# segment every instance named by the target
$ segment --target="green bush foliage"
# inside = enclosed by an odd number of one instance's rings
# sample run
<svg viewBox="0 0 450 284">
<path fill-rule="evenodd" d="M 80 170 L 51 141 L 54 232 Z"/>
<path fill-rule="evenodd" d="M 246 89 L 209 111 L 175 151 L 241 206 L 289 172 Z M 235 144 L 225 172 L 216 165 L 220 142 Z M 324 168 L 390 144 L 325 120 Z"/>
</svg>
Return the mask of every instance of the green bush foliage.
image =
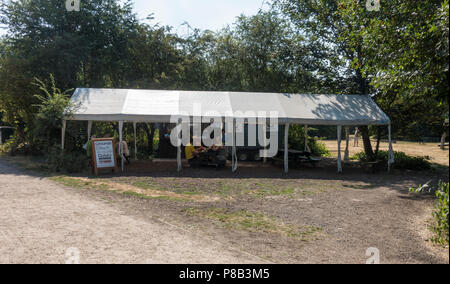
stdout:
<svg viewBox="0 0 450 284">
<path fill-rule="evenodd" d="M 437 198 L 436 208 L 433 215 L 435 222 L 432 228 L 435 234 L 435 236 L 432 240 L 437 243 L 447 246 L 449 245 L 449 184 L 441 181 L 436 189 L 431 188 L 428 183 L 418 188 L 411 188 L 409 191 L 419 193 L 430 192 L 434 192 Z"/>
<path fill-rule="evenodd" d="M 304 127 L 299 125 L 292 125 L 290 129 L 289 136 L 289 148 L 297 150 L 305 150 L 305 138 Z M 330 151 L 326 147 L 324 143 L 317 139 L 312 137 L 308 137 L 308 145 L 311 151 L 314 156 L 321 156 L 323 157 L 330 156 Z M 315 129 L 310 128 L 309 131 L 313 132 Z"/>
<path fill-rule="evenodd" d="M 441 182 L 439 185 L 439 189 L 436 192 L 436 197 L 438 198 L 438 202 L 436 210 L 433 214 L 436 220 L 436 225 L 434 230 L 437 235 L 435 241 L 445 245 L 449 245 L 449 183 L 445 183 Z"/>
<path fill-rule="evenodd" d="M 0 147 L 0 152 L 8 154 L 13 156 L 16 155 L 37 155 L 41 154 L 41 152 L 39 148 L 34 144 L 29 142 L 29 140 L 24 138 L 23 137 L 18 135 L 14 135 L 14 136 Z"/>
<path fill-rule="evenodd" d="M 72 109 L 69 105 L 69 95 L 67 94 L 70 90 L 63 92 L 56 87 L 54 78 L 52 74 L 50 74 L 50 82 L 49 87 L 43 82 L 36 78 L 36 85 L 42 93 L 33 96 L 39 100 L 39 104 L 35 105 L 38 109 L 35 121 L 34 119 L 33 136 L 34 144 L 39 146 L 44 153 L 48 153 L 51 147 L 60 141 L 61 135 L 62 122 L 64 115 L 70 115 L 70 113 L 64 113 L 66 109 Z"/>
<path fill-rule="evenodd" d="M 83 172 L 88 166 L 88 160 L 86 154 L 78 151 L 72 152 L 61 150 L 59 146 L 54 146 L 51 150 L 48 156 L 47 161 L 49 169 L 54 172 L 59 172 L 76 173 Z"/>
<path fill-rule="evenodd" d="M 395 160 L 393 167 L 397 169 L 416 170 L 427 170 L 431 169 L 431 164 L 428 157 L 416 157 L 410 156 L 402 152 L 394 152 Z M 364 152 L 361 152 L 356 154 L 351 157 L 352 160 L 358 160 L 362 162 L 367 162 L 369 160 Z M 388 159 L 388 151 L 379 151 L 376 160 L 383 161 L 387 163 Z"/>
<path fill-rule="evenodd" d="M 311 138 L 309 144 L 312 154 L 316 156 L 326 157 L 330 157 L 331 156 L 331 152 L 329 150 L 323 142 L 317 139 L 313 138 Z"/>
</svg>

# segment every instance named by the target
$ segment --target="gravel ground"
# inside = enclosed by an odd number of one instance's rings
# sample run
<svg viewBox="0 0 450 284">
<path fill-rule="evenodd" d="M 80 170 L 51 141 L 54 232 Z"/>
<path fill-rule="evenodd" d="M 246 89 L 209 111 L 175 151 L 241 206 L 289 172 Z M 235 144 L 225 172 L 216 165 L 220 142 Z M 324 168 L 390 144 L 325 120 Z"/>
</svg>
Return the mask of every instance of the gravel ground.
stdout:
<svg viewBox="0 0 450 284">
<path fill-rule="evenodd" d="M 149 212 L 142 218 L 119 206 L 104 193 L 88 193 L 66 188 L 47 179 L 13 167 L 0 159 L 0 263 L 64 263 L 79 252 L 80 263 L 260 263 L 266 261 L 257 257 L 171 224 L 160 220 Z"/>
<path fill-rule="evenodd" d="M 122 176 L 102 176 L 99 180 L 85 176 L 74 176 L 70 178 L 102 183 L 107 182 L 130 186 L 134 184 L 145 185 L 163 192 L 202 197 L 198 201 L 168 200 L 126 195 L 105 190 L 68 188 L 26 171 L 16 169 L 0 159 L 0 226 L 0 262 L 65 262 L 67 248 L 75 247 L 79 249 L 82 263 L 260 263 L 266 261 L 276 263 L 366 263 L 366 249 L 373 247 L 380 249 L 381 263 L 449 263 L 448 248 L 437 247 L 429 241 L 431 234 L 429 228 L 434 201 L 430 196 L 417 196 L 408 193 L 408 188 L 429 181 L 448 180 L 448 173 L 399 171 L 393 173 L 365 174 L 359 169 L 347 166 L 343 175 L 337 175 L 334 163 L 316 168 L 293 169 L 288 176 L 282 174 L 282 169 L 241 167 L 236 175 L 227 169 L 220 171 L 208 169 L 185 169 L 181 176 L 174 172 L 174 166 L 147 168 L 148 172 L 140 175 L 127 173 Z M 320 233 L 301 240 L 278 233 L 231 228 L 222 222 L 201 216 L 185 214 L 193 208 L 203 213 L 215 208 L 232 213 L 245 211 L 261 213 L 291 226 L 320 228 Z"/>
</svg>

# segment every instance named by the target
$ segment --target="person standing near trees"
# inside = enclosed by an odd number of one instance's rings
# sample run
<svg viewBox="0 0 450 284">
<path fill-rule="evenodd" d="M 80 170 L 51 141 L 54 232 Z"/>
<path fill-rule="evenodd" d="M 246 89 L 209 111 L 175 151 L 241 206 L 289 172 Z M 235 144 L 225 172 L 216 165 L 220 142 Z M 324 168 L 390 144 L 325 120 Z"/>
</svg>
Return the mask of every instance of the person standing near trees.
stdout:
<svg viewBox="0 0 450 284">
<path fill-rule="evenodd" d="M 359 129 L 358 127 L 355 128 L 354 139 L 354 147 L 359 147 L 359 138 L 360 134 Z"/>
</svg>

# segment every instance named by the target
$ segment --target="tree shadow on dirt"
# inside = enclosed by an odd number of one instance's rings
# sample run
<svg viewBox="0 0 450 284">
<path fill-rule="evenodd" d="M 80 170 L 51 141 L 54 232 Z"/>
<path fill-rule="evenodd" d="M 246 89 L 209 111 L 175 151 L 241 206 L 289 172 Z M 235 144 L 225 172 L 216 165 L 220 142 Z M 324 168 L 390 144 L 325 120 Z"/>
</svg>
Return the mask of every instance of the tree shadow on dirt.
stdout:
<svg viewBox="0 0 450 284">
<path fill-rule="evenodd" d="M 344 164 L 343 173 L 338 175 L 335 165 L 329 162 L 321 164 L 317 167 L 306 166 L 295 167 L 291 167 L 289 173 L 285 174 L 283 168 L 270 165 L 258 166 L 258 164 L 244 163 L 234 174 L 229 166 L 222 169 L 208 168 L 190 168 L 184 167 L 181 173 L 176 172 L 176 163 L 151 163 L 149 162 L 143 163 L 144 168 L 140 168 L 126 167 L 124 173 L 114 174 L 110 172 L 105 172 L 98 176 L 102 178 L 125 177 L 172 178 L 185 178 L 202 180 L 207 183 L 214 179 L 230 179 L 234 180 L 257 179 L 272 179 L 301 182 L 305 180 L 332 181 L 342 183 L 342 186 L 349 189 L 362 190 L 372 190 L 377 188 L 384 187 L 406 194 L 411 186 L 418 186 L 431 181 L 431 185 L 436 184 L 441 180 L 448 181 L 448 170 L 414 171 L 395 170 L 391 173 L 381 172 L 373 174 L 364 172 L 364 170 L 354 164 Z M 16 176 L 25 175 L 40 178 L 63 175 L 65 173 L 49 173 L 48 171 L 31 168 L 24 168 L 0 157 L 0 174 L 18 175 Z M 79 174 L 68 174 L 69 176 L 96 179 L 87 169 L 85 173 Z"/>
</svg>

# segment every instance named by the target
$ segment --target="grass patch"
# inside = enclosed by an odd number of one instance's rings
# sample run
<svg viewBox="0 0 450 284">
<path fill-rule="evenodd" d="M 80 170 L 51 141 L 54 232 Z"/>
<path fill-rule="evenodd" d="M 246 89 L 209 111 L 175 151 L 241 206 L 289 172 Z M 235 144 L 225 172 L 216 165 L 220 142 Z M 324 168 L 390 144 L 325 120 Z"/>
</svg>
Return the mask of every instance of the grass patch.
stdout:
<svg viewBox="0 0 450 284">
<path fill-rule="evenodd" d="M 149 197 L 143 194 L 142 194 L 135 192 L 131 191 L 127 191 L 122 193 L 125 195 L 127 195 L 137 197 L 146 199 L 149 198 Z"/>
<path fill-rule="evenodd" d="M 151 181 L 145 180 L 141 181 L 139 181 L 131 182 L 132 185 L 141 189 L 148 190 L 155 190 L 160 191 L 173 192 L 179 194 L 193 196 L 202 194 L 202 192 L 194 190 L 191 189 L 193 188 L 186 188 L 184 185 L 175 183 L 170 183 L 170 181 L 166 184 L 164 186 L 160 186 L 160 185 Z M 124 184 L 129 184 L 131 183 L 125 181 Z M 178 182 L 180 181 L 175 181 Z"/>
<path fill-rule="evenodd" d="M 50 172 L 50 168 L 42 157 L 24 156 L 10 156 L 2 153 L 1 158 L 3 159 L 10 163 L 27 170 L 34 171 L 47 174 Z"/>
<path fill-rule="evenodd" d="M 83 189 L 93 189 L 108 190 L 111 188 L 107 184 L 91 182 L 91 181 L 80 180 L 80 179 L 69 177 L 59 176 L 55 176 L 57 177 L 50 177 L 49 179 L 69 187 Z"/>
<path fill-rule="evenodd" d="M 56 177 L 50 177 L 49 179 L 69 187 L 84 189 L 85 188 L 91 188 L 92 184 L 91 182 L 82 181 L 77 179 L 75 179 L 68 177 L 63 177 L 60 176 Z"/>
<path fill-rule="evenodd" d="M 433 242 L 438 243 L 448 248 L 449 242 L 449 183 L 440 181 L 437 188 L 432 188 L 429 184 L 430 182 L 418 188 L 410 188 L 410 192 L 417 193 L 432 193 L 436 196 L 437 200 L 433 214 L 434 219 L 433 224 L 431 228 L 435 235 L 432 240 Z"/>
<path fill-rule="evenodd" d="M 72 177 L 64 176 L 57 176 L 55 177 L 50 177 L 49 179 L 69 187 L 81 189 L 88 189 L 103 190 L 136 197 L 146 199 L 154 199 L 175 201 L 184 202 L 190 202 L 194 201 L 187 198 L 180 197 L 174 196 L 169 196 L 161 195 L 155 196 L 130 190 L 123 191 L 120 187 L 120 183 L 116 186 L 113 184 L 106 184 L 101 182 L 101 179 L 90 181 L 85 180 Z M 188 194 L 185 195 L 188 196 Z"/>
<path fill-rule="evenodd" d="M 175 179 L 165 178 L 161 179 L 147 178 L 117 178 L 115 181 L 119 183 L 131 185 L 146 190 L 154 190 L 177 193 L 177 194 L 193 196 L 211 195 L 215 195 L 219 197 L 230 197 L 251 196 L 259 198 L 264 198 L 272 196 L 293 196 L 297 194 L 304 196 L 313 194 L 317 191 L 308 191 L 304 190 L 295 184 L 282 184 L 278 181 L 274 182 L 270 180 L 259 181 L 254 179 L 228 180 L 218 180 L 214 181 L 200 182 L 190 179 Z"/>
<path fill-rule="evenodd" d="M 281 187 L 278 185 L 271 184 L 267 184 L 260 182 L 253 182 L 243 181 L 228 183 L 221 181 L 215 184 L 216 188 L 214 189 L 216 194 L 221 196 L 244 195 L 249 195 L 263 198 L 270 196 L 281 196 L 286 195 L 288 196 L 296 194 L 299 190 L 293 187 Z"/>
<path fill-rule="evenodd" d="M 144 199 L 150 199 L 165 200 L 172 201 L 187 202 L 191 202 L 191 200 L 182 198 L 179 198 L 167 196 L 155 196 L 157 197 L 150 196 L 143 194 L 131 191 L 125 191 L 127 192 L 122 192 L 122 194 L 136 197 Z"/>
<path fill-rule="evenodd" d="M 259 189 L 254 191 L 254 194 L 257 196 L 262 197 L 273 196 L 292 195 L 296 193 L 296 189 L 292 188 L 284 188 L 278 189 L 274 188 L 272 189 Z"/>
<path fill-rule="evenodd" d="M 408 155 L 403 152 L 394 152 L 395 162 L 392 166 L 397 169 L 416 170 L 416 171 L 423 170 L 428 170 L 432 169 L 432 165 L 430 161 L 430 157 L 426 156 L 419 157 L 417 156 L 412 156 Z M 369 160 L 364 152 L 360 152 L 350 157 L 351 160 L 358 160 L 362 162 L 367 162 Z M 383 163 L 387 163 L 388 159 L 389 151 L 379 151 L 378 155 L 376 159 L 383 162 Z"/>
<path fill-rule="evenodd" d="M 275 218 L 270 217 L 260 212 L 253 212 L 245 210 L 237 211 L 232 212 L 222 208 L 211 207 L 206 209 L 190 208 L 182 210 L 189 216 L 197 216 L 216 221 L 227 228 L 241 230 L 256 232 L 262 232 L 279 234 L 304 241 L 315 239 L 322 229 L 312 226 L 304 226 L 302 227 L 294 225 L 286 224 Z"/>
<path fill-rule="evenodd" d="M 151 185 L 147 182 L 142 181 L 138 181 L 134 183 L 133 182 L 133 186 L 135 186 L 142 189 L 153 189 Z"/>
</svg>

